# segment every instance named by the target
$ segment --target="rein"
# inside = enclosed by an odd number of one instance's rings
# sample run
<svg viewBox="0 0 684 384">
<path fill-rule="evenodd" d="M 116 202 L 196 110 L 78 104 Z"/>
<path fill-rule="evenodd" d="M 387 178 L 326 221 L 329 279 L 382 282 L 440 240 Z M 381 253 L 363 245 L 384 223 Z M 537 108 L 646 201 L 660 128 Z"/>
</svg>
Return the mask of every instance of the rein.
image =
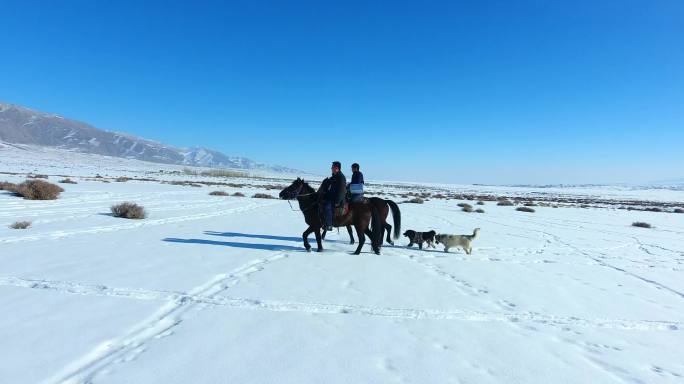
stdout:
<svg viewBox="0 0 684 384">
<path fill-rule="evenodd" d="M 290 197 L 292 198 L 287 200 L 290 207 L 292 211 L 299 211 L 303 212 L 308 210 L 315 205 L 318 204 L 318 201 L 315 201 L 304 209 L 300 209 L 298 210 L 293 208 L 291 202 L 292 199 L 299 199 L 299 197 L 304 196 L 308 196 L 317 194 L 317 192 L 314 192 L 303 194 L 300 193 L 304 186 L 303 182 L 295 192 L 290 192 Z"/>
</svg>

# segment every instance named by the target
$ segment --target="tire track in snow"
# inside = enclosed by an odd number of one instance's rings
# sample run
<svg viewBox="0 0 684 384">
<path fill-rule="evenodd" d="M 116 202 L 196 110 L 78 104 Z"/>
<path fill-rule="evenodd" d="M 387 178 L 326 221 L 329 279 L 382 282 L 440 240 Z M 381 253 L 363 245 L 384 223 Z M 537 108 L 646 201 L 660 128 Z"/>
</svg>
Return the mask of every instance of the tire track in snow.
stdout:
<svg viewBox="0 0 684 384">
<path fill-rule="evenodd" d="M 356 315 L 417 320 L 441 320 L 483 322 L 530 322 L 556 326 L 575 326 L 632 330 L 678 330 L 683 326 L 679 321 L 615 319 L 606 318 L 588 319 L 571 316 L 558 316 L 533 312 L 487 312 L 459 310 L 445 310 L 378 307 L 344 304 L 274 300 L 221 296 L 217 294 L 233 286 L 241 278 L 261 270 L 264 265 L 287 256 L 280 255 L 249 264 L 227 275 L 218 275 L 208 283 L 187 293 L 169 291 L 119 288 L 54 281 L 23 279 L 14 277 L 0 278 L 0 285 L 7 285 L 38 289 L 47 289 L 69 294 L 120 297 L 139 300 L 172 300 L 153 316 L 151 322 L 144 323 L 123 339 L 119 349 L 113 349 L 111 353 L 122 354 L 123 348 L 132 345 L 141 346 L 145 341 L 160 335 L 182 321 L 181 315 L 193 304 L 202 304 L 210 306 L 225 306 L 235 308 L 276 312 L 292 312 L 321 314 Z M 149 337 L 144 338 L 139 336 L 147 334 L 138 329 L 153 334 Z M 93 352 L 87 356 L 93 357 Z"/>
<path fill-rule="evenodd" d="M 84 229 L 80 229 L 69 231 L 54 231 L 41 234 L 22 236 L 0 238 L 0 243 L 12 243 L 30 241 L 48 240 L 61 239 L 61 238 L 81 235 L 105 233 L 151 226 L 170 224 L 188 221 L 199 220 L 248 211 L 265 207 L 277 204 L 275 203 L 254 203 L 245 206 L 225 209 L 212 212 L 158 219 L 147 219 L 130 223 L 116 225 L 95 227 Z"/>
<path fill-rule="evenodd" d="M 99 345 L 86 355 L 75 361 L 50 378 L 46 379 L 42 383 L 61 383 L 65 384 L 90 383 L 97 374 L 110 368 L 113 364 L 130 361 L 145 350 L 147 343 L 155 339 L 170 335 L 174 327 L 181 323 L 189 311 L 212 300 L 215 295 L 235 285 L 242 279 L 261 270 L 268 264 L 288 257 L 283 253 L 277 253 L 268 257 L 250 262 L 236 269 L 229 273 L 217 275 L 207 282 L 193 289 L 186 295 L 179 296 L 166 304 L 149 318 L 133 328 L 129 333 L 117 339 L 107 341 Z M 132 290 L 130 298 L 147 298 L 167 294 L 163 291 Z M 89 286 L 67 283 L 62 283 L 54 286 L 54 290 L 59 290 L 59 286 L 71 286 L 76 293 L 84 294 L 89 290 Z M 101 295 L 106 295 L 109 290 L 113 292 L 112 296 L 125 296 L 125 290 L 112 289 L 104 287 L 95 290 L 96 295 L 98 290 Z M 206 302 L 194 300 L 191 297 L 206 297 Z M 39 284 L 33 288 L 42 288 Z M 62 292 L 70 293 L 68 289 Z M 44 282 L 49 288 L 50 284 Z"/>
<path fill-rule="evenodd" d="M 592 255 L 586 251 L 567 242 L 563 241 L 559 236 L 553 234 L 542 230 L 534 229 L 527 229 L 527 230 L 540 233 L 553 239 L 557 243 L 576 252 L 593 261 L 599 266 L 609 268 L 642 281 L 659 290 L 664 290 L 684 299 L 684 293 L 663 284 L 657 281 L 647 278 L 635 273 L 611 264 L 600 258 Z M 493 223 L 519 229 L 524 229 L 509 224 L 505 224 L 490 220 L 485 220 Z M 643 244 L 637 239 L 633 238 L 639 247 Z"/>
<path fill-rule="evenodd" d="M 684 293 L 663 284 L 659 282 L 642 276 L 611 264 L 598 257 L 596 257 L 577 247 L 569 243 L 563 241 L 556 235 L 546 233 L 555 239 L 559 243 L 569 248 L 594 261 L 599 265 L 606 268 L 609 268 L 642 281 L 659 290 L 664 290 L 684 299 Z"/>
</svg>

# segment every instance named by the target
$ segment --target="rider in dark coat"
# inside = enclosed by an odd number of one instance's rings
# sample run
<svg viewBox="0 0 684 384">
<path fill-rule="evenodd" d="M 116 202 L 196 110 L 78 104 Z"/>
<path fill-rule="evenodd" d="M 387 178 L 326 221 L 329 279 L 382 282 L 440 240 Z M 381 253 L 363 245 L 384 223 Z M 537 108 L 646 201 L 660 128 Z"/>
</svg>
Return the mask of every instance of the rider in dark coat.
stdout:
<svg viewBox="0 0 684 384">
<path fill-rule="evenodd" d="M 328 188 L 324 195 L 324 208 L 326 223 L 326 230 L 332 230 L 333 218 L 333 208 L 343 206 L 346 193 L 346 179 L 344 175 L 341 171 L 341 163 L 337 161 L 332 163 L 331 171 L 332 169 L 332 176 L 328 178 L 327 183 Z"/>
</svg>

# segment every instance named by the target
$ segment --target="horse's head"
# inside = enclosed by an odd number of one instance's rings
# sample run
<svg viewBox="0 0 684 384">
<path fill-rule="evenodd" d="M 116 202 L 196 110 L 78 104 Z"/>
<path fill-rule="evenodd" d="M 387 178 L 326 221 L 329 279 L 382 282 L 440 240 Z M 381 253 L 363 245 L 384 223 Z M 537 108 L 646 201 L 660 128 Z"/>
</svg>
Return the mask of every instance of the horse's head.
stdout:
<svg viewBox="0 0 684 384">
<path fill-rule="evenodd" d="M 293 181 L 291 185 L 283 189 L 279 194 L 280 199 L 291 200 L 296 199 L 299 194 L 301 193 L 305 186 L 308 186 L 303 179 L 299 178 Z"/>
</svg>

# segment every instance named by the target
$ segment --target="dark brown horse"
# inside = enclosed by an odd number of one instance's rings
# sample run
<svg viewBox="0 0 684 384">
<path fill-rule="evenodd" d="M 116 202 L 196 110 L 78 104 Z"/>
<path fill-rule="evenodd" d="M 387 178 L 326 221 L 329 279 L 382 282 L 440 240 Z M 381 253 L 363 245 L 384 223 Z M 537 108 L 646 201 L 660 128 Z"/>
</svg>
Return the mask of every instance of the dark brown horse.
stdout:
<svg viewBox="0 0 684 384">
<path fill-rule="evenodd" d="M 384 222 L 381 205 L 387 210 L 388 204 L 381 199 L 376 200 L 368 199 L 363 202 L 349 203 L 349 212 L 336 218 L 332 224 L 336 227 L 345 227 L 353 225 L 359 238 L 359 244 L 354 254 L 359 254 L 365 242 L 365 235 L 369 236 L 374 253 L 379 254 L 384 230 Z M 288 200 L 297 199 L 306 222 L 309 226 L 302 235 L 305 248 L 309 251 L 311 247 L 308 241 L 308 235 L 314 231 L 319 252 L 323 250 L 322 243 L 321 229 L 324 225 L 319 211 L 320 193 L 310 186 L 303 179 L 297 178 L 291 185 L 280 192 L 280 198 Z M 395 238 L 398 238 L 400 231 L 400 214 L 397 206 L 394 216 L 395 224 Z M 386 217 L 387 211 L 383 215 Z"/>
</svg>

